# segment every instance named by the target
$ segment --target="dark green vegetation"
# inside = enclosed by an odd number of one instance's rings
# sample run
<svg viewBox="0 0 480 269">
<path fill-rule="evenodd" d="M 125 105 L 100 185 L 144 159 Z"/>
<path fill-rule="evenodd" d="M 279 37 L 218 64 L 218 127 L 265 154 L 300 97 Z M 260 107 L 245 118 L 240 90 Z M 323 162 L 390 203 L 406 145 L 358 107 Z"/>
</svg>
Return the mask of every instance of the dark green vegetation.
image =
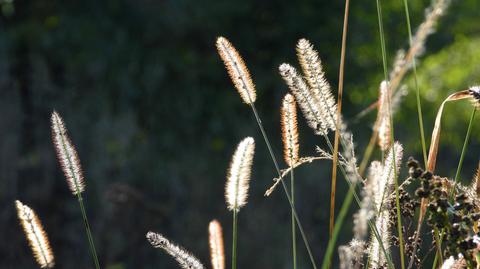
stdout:
<svg viewBox="0 0 480 269">
<path fill-rule="evenodd" d="M 16 219 L 13 201 L 18 198 L 33 206 L 41 217 L 50 238 L 59 268 L 84 268 L 92 265 L 76 202 L 72 198 L 56 161 L 50 137 L 50 114 L 54 108 L 63 115 L 82 161 L 87 185 L 86 203 L 100 261 L 107 268 L 175 268 L 175 262 L 151 248 L 143 237 L 146 231 L 152 229 L 160 231 L 193 252 L 208 266 L 207 224 L 213 218 L 218 218 L 224 226 L 225 235 L 230 234 L 230 216 L 225 208 L 223 189 L 229 158 L 239 140 L 248 135 L 261 139 L 251 113 L 240 101 L 215 50 L 214 40 L 219 34 L 228 37 L 243 55 L 257 86 L 257 106 L 279 157 L 281 152 L 279 113 L 281 99 L 287 90 L 276 69 L 284 61 L 295 62 L 293 48 L 300 37 L 307 37 L 318 49 L 333 89 L 337 83 L 343 8 L 341 1 L 88 1 L 40 1 L 0 1 L 3 13 L 0 18 L 0 206 L 0 235 L 6 243 L 0 245 L 0 268 L 31 268 L 35 265 Z M 417 61 L 426 132 L 428 142 L 438 104 L 450 93 L 480 83 L 480 27 L 478 20 L 480 5 L 477 0 L 462 0 L 454 3 L 427 44 L 426 54 Z M 238 268 L 273 268 L 290 266 L 290 211 L 280 193 L 264 199 L 263 194 L 275 173 L 264 144 L 258 143 L 249 201 L 238 220 L 240 226 Z M 351 1 L 343 112 L 348 121 L 376 99 L 383 74 L 375 1 Z M 318 261 L 327 245 L 331 162 L 318 163 L 298 170 L 296 183 L 298 210 Z M 468 123 L 470 105 L 446 107 L 437 173 L 453 178 Z M 412 90 L 395 116 L 396 138 L 404 144 L 406 155 L 421 158 L 414 93 Z M 398 48 L 405 48 L 408 43 L 402 0 L 382 2 L 389 67 Z M 469 180 L 477 164 L 480 147 L 480 125 L 476 123 L 461 175 L 463 180 Z M 350 124 L 358 145 L 358 155 L 362 156 L 375 117 L 374 113 Z M 301 155 L 313 155 L 313 149 L 302 145 L 322 144 L 323 140 L 313 136 L 300 118 Z M 429 1 L 410 1 L 412 26 L 417 26 Z M 351 239 L 351 222 L 346 221 L 339 243 Z M 299 246 L 299 267 L 309 266 L 304 248 Z M 339 178 L 339 202 L 346 189 L 346 183 Z"/>
</svg>

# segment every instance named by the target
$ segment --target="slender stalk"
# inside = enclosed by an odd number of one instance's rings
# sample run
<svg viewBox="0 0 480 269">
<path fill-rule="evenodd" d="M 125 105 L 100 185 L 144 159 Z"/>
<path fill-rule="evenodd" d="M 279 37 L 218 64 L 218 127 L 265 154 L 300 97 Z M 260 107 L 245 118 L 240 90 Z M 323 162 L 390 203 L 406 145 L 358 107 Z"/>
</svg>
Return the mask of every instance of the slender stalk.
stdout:
<svg viewBox="0 0 480 269">
<path fill-rule="evenodd" d="M 420 96 L 420 91 L 418 83 L 417 72 L 416 67 L 415 52 L 412 59 L 412 62 L 416 92 L 416 99 L 419 124 L 420 133 L 421 137 L 422 149 L 424 160 L 425 168 L 427 165 L 427 156 L 425 138 L 423 121 L 423 117 Z M 412 47 L 413 42 L 409 10 L 408 4 L 408 0 L 403 0 L 404 5 L 405 9 L 405 13 L 409 38 L 410 47 Z"/>
<path fill-rule="evenodd" d="M 463 163 L 465 155 L 470 138 L 474 120 L 476 112 L 476 107 L 474 107 L 472 111 L 467 131 L 464 141 L 464 142 L 460 158 L 457 168 L 456 173 L 454 180 L 454 185 L 451 191 L 451 198 L 452 198 L 455 192 L 455 188 L 459 178 Z"/>
<path fill-rule="evenodd" d="M 438 228 L 435 228 L 434 231 L 434 235 L 436 243 L 436 247 L 437 251 L 436 252 L 432 269 L 435 269 L 437 264 L 438 260 L 442 261 L 444 260 L 443 257 L 441 249 L 442 241 L 444 233 L 443 229 L 441 235 L 439 233 Z"/>
<path fill-rule="evenodd" d="M 84 224 L 87 235 L 90 250 L 96 269 L 100 269 L 100 267 L 95 247 L 89 223 L 83 201 L 83 198 L 81 194 L 79 182 L 79 178 L 77 178 L 77 174 L 74 170 L 74 166 L 71 157 L 68 155 L 66 155 L 69 168 L 73 177 L 74 184 L 77 191 L 76 193 L 77 199 L 79 203 Z M 61 139 L 61 143 L 64 151 L 67 152 L 67 144 L 64 137 L 60 135 Z M 61 124 L 58 121 L 57 124 Z"/>
<path fill-rule="evenodd" d="M 345 0 L 345 9 L 343 26 L 342 41 L 341 53 L 340 62 L 339 79 L 338 92 L 337 109 L 336 118 L 336 126 L 334 144 L 333 158 L 332 167 L 332 171 L 330 211 L 330 223 L 329 230 L 330 240 L 332 237 L 335 220 L 335 202 L 336 184 L 337 172 L 338 152 L 340 129 L 340 118 L 342 109 L 343 89 L 344 75 L 345 59 L 346 43 L 348 26 L 349 4 L 349 0 Z"/>
<path fill-rule="evenodd" d="M 233 218 L 232 237 L 232 264 L 231 268 L 234 269 L 238 268 L 237 267 L 237 232 L 238 234 L 237 227 L 237 217 L 238 211 L 234 209 L 233 212 Z"/>
<path fill-rule="evenodd" d="M 292 232 L 292 244 L 293 264 L 293 268 L 296 269 L 297 267 L 297 258 L 296 239 L 296 228 L 295 217 L 292 209 L 291 217 L 291 221 L 292 227 L 291 226 Z M 292 168 L 290 173 L 291 189 L 291 196 L 292 204 L 295 205 L 295 195 L 294 180 L 295 182 L 294 173 L 294 169 Z"/>
<path fill-rule="evenodd" d="M 295 207 L 290 196 L 286 185 L 281 176 L 281 172 L 278 163 L 274 154 L 269 140 L 267 135 L 265 131 L 261 120 L 253 103 L 250 103 L 253 112 L 258 125 L 261 131 L 264 140 L 266 144 L 278 175 L 282 185 L 284 191 L 291 208 L 293 214 L 298 228 L 303 240 L 309 256 L 311 262 L 314 269 L 317 269 L 314 258 L 312 253 L 307 239 L 302 226 L 299 220 L 298 215 L 295 209 Z"/>
<path fill-rule="evenodd" d="M 374 128 L 374 132 L 371 137 L 368 145 L 365 151 L 361 162 L 359 168 L 359 173 L 362 177 L 366 169 L 371 156 L 376 145 L 377 140 L 378 136 L 378 131 L 376 127 Z"/>
<path fill-rule="evenodd" d="M 87 235 L 91 253 L 94 259 L 95 267 L 97 269 L 101 268 L 100 267 L 96 252 L 94 243 L 90 227 L 86 213 L 81 193 L 78 193 L 77 196 L 81 211 L 83 220 Z"/>
<path fill-rule="evenodd" d="M 401 215 L 400 203 L 399 198 L 399 189 L 398 178 L 397 174 L 396 167 L 394 140 L 394 136 L 393 113 L 390 113 L 391 136 L 391 140 L 393 161 L 393 165 L 396 200 L 397 222 L 397 231 L 399 239 L 400 256 L 401 264 L 401 268 L 405 269 L 404 247 L 402 226 Z M 385 81 L 388 81 L 387 61 L 386 52 L 385 39 L 383 25 L 382 12 L 380 0 L 376 0 L 379 26 L 381 47 L 382 52 L 383 66 L 384 71 Z M 391 97 L 389 94 L 389 103 L 391 103 Z M 391 106 L 388 108 L 391 109 Z"/>
<path fill-rule="evenodd" d="M 324 257 L 321 269 L 325 269 L 329 268 L 332 255 L 335 248 L 335 244 L 343 222 L 348 211 L 354 195 L 353 196 L 354 190 L 350 188 L 343 202 L 341 209 L 337 218 L 333 232 L 332 237 L 329 241 L 326 252 L 325 257 Z"/>
</svg>

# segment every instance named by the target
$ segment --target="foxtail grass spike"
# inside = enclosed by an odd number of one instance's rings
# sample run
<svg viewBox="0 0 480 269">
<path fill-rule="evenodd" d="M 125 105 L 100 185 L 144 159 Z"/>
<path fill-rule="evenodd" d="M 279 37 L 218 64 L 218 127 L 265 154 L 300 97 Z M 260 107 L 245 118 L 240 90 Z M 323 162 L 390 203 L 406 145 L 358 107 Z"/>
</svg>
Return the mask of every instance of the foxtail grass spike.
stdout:
<svg viewBox="0 0 480 269">
<path fill-rule="evenodd" d="M 372 189 L 374 199 L 375 209 L 377 213 L 377 217 L 375 223 L 377 229 L 384 247 L 387 252 L 389 251 L 391 235 L 390 228 L 390 213 L 386 204 L 387 197 L 391 192 L 394 185 L 395 175 L 398 174 L 403 154 L 403 148 L 399 143 L 395 143 L 393 147 L 390 150 L 383 166 L 378 162 L 373 162 L 369 173 Z M 386 266 L 387 262 L 387 259 L 381 249 L 380 243 L 378 238 L 372 236 L 369 255 L 371 263 L 371 268 L 380 268 Z M 378 173 L 381 167 L 381 174 Z"/>
<path fill-rule="evenodd" d="M 209 242 L 211 261 L 213 269 L 225 269 L 225 263 L 224 246 L 222 228 L 220 224 L 217 220 L 212 220 L 209 225 Z"/>
<path fill-rule="evenodd" d="M 256 95 L 255 86 L 251 78 L 249 71 L 240 55 L 233 45 L 224 37 L 218 37 L 216 42 L 216 46 L 219 54 L 222 60 L 235 87 L 239 93 L 244 103 L 249 104 L 254 103 L 256 99 Z"/>
<path fill-rule="evenodd" d="M 171 242 L 161 234 L 152 232 L 151 231 L 146 234 L 147 239 L 154 248 L 161 248 L 170 255 L 177 261 L 181 268 L 186 269 L 204 269 L 203 264 L 194 256 L 190 253 L 179 246 Z"/>
<path fill-rule="evenodd" d="M 39 219 L 34 211 L 29 207 L 23 204 L 19 200 L 15 201 L 17 213 L 19 219 L 35 258 L 37 262 L 41 268 L 54 268 L 54 255 L 51 248 L 47 235 Z"/>
<path fill-rule="evenodd" d="M 284 148 L 284 159 L 288 166 L 292 167 L 298 162 L 299 158 L 299 149 L 298 136 L 297 119 L 296 104 L 293 95 L 287 94 L 283 100 L 281 111 L 281 116 L 282 136 Z"/>
<path fill-rule="evenodd" d="M 328 129 L 334 131 L 336 128 L 336 103 L 331 91 L 331 87 L 325 77 L 320 58 L 317 51 L 315 51 L 312 44 L 307 39 L 300 39 L 297 44 L 296 51 L 300 64 L 313 96 L 321 103 L 319 107 L 323 112 L 323 120 Z"/>
<path fill-rule="evenodd" d="M 228 172 L 225 194 L 228 209 L 232 211 L 239 211 L 247 202 L 249 183 L 251 175 L 251 168 L 253 160 L 255 145 L 254 138 L 248 137 L 240 142 L 232 158 Z"/>
<path fill-rule="evenodd" d="M 378 113 L 378 143 L 382 151 L 386 151 L 390 147 L 391 137 L 391 117 L 390 94 L 388 84 L 389 82 L 383 81 L 380 86 L 379 104 Z"/>
<path fill-rule="evenodd" d="M 328 133 L 329 128 L 324 119 L 325 117 L 325 110 L 320 102 L 313 92 L 312 93 L 305 81 L 297 72 L 294 67 L 285 63 L 279 66 L 279 70 L 280 74 L 288 86 L 290 90 L 294 96 L 309 126 L 314 130 L 315 134 L 320 135 L 324 135 Z"/>
<path fill-rule="evenodd" d="M 83 174 L 81 167 L 79 158 L 76 150 L 73 144 L 68 136 L 66 128 L 62 118 L 60 116 L 55 110 L 51 115 L 52 135 L 53 141 L 59 162 L 67 180 L 68 185 L 72 193 L 76 195 L 84 191 L 85 187 L 84 179 Z"/>
<path fill-rule="evenodd" d="M 83 173 L 81 167 L 79 158 L 76 150 L 67 133 L 63 120 L 55 110 L 51 116 L 51 120 L 52 138 L 59 162 L 67 180 L 67 182 L 71 192 L 76 196 L 79 204 L 88 240 L 90 250 L 96 269 L 100 269 L 100 266 L 96 252 L 94 243 L 83 200 L 82 195 L 81 195 L 85 188 Z"/>
</svg>

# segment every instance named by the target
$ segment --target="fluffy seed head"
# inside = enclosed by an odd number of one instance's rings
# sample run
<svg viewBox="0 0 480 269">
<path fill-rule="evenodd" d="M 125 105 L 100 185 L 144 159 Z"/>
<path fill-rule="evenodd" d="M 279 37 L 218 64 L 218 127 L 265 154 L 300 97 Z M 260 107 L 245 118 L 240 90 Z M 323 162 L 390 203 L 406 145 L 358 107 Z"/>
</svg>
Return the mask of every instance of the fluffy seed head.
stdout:
<svg viewBox="0 0 480 269">
<path fill-rule="evenodd" d="M 217 220 L 212 220 L 209 225 L 209 242 L 211 259 L 212 267 L 214 269 L 225 269 L 225 261 L 224 248 L 222 228 L 220 224 Z"/>
<path fill-rule="evenodd" d="M 287 93 L 283 100 L 281 111 L 281 120 L 282 134 L 284 149 L 284 157 L 285 161 L 289 166 L 293 166 L 297 161 L 298 163 L 299 155 L 298 130 L 297 125 L 297 116 L 295 98 L 291 95 Z"/>
<path fill-rule="evenodd" d="M 312 44 L 307 39 L 300 39 L 297 44 L 296 50 L 299 61 L 308 84 L 313 95 L 317 98 L 320 103 L 320 108 L 322 109 L 323 119 L 327 127 L 333 131 L 336 129 L 336 103 L 332 93 L 331 88 L 324 74 L 320 58 L 317 51 L 314 49 Z"/>
<path fill-rule="evenodd" d="M 154 248 L 161 248 L 170 255 L 177 261 L 181 268 L 188 269 L 203 269 L 204 267 L 202 263 L 194 256 L 186 250 L 171 242 L 161 234 L 152 232 L 151 231 L 146 234 L 147 239 Z"/>
<path fill-rule="evenodd" d="M 390 133 L 391 135 L 391 123 L 390 119 L 391 115 L 390 104 L 390 93 L 387 81 L 382 81 L 380 86 L 379 103 L 377 121 L 378 119 L 378 143 L 382 151 L 386 151 L 389 148 L 391 140 Z"/>
<path fill-rule="evenodd" d="M 30 208 L 17 200 L 15 203 L 16 204 L 17 214 L 19 219 L 35 258 L 37 262 L 41 268 L 52 268 L 54 265 L 54 256 L 52 251 L 50 245 L 47 235 L 40 221 L 34 211 Z"/>
<path fill-rule="evenodd" d="M 471 96 L 475 106 L 480 107 L 480 86 L 471 86 L 468 91 Z"/>
<path fill-rule="evenodd" d="M 224 37 L 218 37 L 216 42 L 216 46 L 219 54 L 227 69 L 229 75 L 233 83 L 240 95 L 243 101 L 247 104 L 254 103 L 256 99 L 256 95 L 255 86 L 251 78 L 249 71 L 240 55 L 233 45 Z"/>
<path fill-rule="evenodd" d="M 251 175 L 251 169 L 253 160 L 255 145 L 254 138 L 248 137 L 240 142 L 232 158 L 228 172 L 225 194 L 228 209 L 238 211 L 246 204 L 248 195 L 249 183 Z"/>
<path fill-rule="evenodd" d="M 328 127 L 323 119 L 325 114 L 320 103 L 318 99 L 310 90 L 304 79 L 298 74 L 294 67 L 285 63 L 279 66 L 279 72 L 282 77 L 288 86 L 290 90 L 295 97 L 295 99 L 299 105 L 302 112 L 309 126 L 314 130 L 315 134 L 319 135 L 323 135 L 328 133 Z"/>
<path fill-rule="evenodd" d="M 52 137 L 56 152 L 58 160 L 64 173 L 71 192 L 75 195 L 84 191 L 85 186 L 84 181 L 83 173 L 81 167 L 79 158 L 76 150 L 73 144 L 68 136 L 63 120 L 58 113 L 54 111 L 51 117 L 51 121 Z"/>
</svg>

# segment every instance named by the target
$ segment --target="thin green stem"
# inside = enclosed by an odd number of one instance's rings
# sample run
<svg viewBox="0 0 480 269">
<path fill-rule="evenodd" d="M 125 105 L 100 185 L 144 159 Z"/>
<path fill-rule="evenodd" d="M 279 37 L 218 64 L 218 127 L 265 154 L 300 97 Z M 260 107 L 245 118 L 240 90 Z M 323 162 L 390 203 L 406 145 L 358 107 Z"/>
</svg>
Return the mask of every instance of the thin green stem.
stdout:
<svg viewBox="0 0 480 269">
<path fill-rule="evenodd" d="M 296 269 L 297 267 L 297 258 L 296 239 L 296 228 L 295 217 L 293 212 L 292 210 L 291 216 L 291 220 L 292 228 L 291 226 L 292 232 L 292 246 L 293 264 L 293 268 Z M 295 180 L 294 175 L 294 171 L 293 166 L 290 172 L 291 190 L 291 196 L 292 204 L 295 205 L 295 193 L 294 182 Z"/>
<path fill-rule="evenodd" d="M 378 21 L 379 25 L 380 39 L 382 55 L 383 68 L 385 80 L 388 81 L 387 61 L 386 52 L 385 40 L 384 33 L 383 25 L 382 10 L 380 2 L 380 0 L 376 0 L 377 8 Z"/>
<path fill-rule="evenodd" d="M 87 235 L 90 248 L 91 254 L 94 258 L 95 267 L 98 269 L 100 268 L 93 239 L 91 232 L 90 226 L 88 220 L 85 209 L 83 201 L 83 199 L 80 193 L 78 193 L 77 196 L 81 211 L 83 220 Z"/>
<path fill-rule="evenodd" d="M 237 227 L 237 216 L 238 212 L 235 208 L 233 211 L 233 215 L 232 240 L 232 264 L 231 268 L 234 269 L 238 268 L 237 267 L 237 232 L 238 234 Z"/>
<path fill-rule="evenodd" d="M 80 188 L 79 178 L 77 178 L 77 173 L 74 169 L 74 165 L 70 155 L 65 153 L 68 164 L 68 166 L 72 175 L 75 187 L 76 193 L 77 198 L 79 203 L 84 224 L 87 235 L 90 250 L 96 269 L 100 269 L 100 267 L 91 231 L 83 201 L 81 193 Z M 67 144 L 66 139 L 64 135 L 60 135 L 61 142 L 63 150 L 63 152 L 69 152 L 67 149 Z M 55 119 L 58 126 L 62 124 L 56 117 Z"/>
<path fill-rule="evenodd" d="M 285 194 L 289 203 L 297 225 L 303 240 L 309 256 L 311 262 L 314 269 L 317 269 L 314 258 L 307 239 L 297 213 L 294 205 L 290 196 L 286 185 L 282 178 L 280 169 L 277 161 L 272 149 L 271 145 L 260 118 L 253 103 L 250 103 L 253 112 L 258 125 L 261 131 L 264 140 L 266 144 L 275 167 L 276 171 L 277 172 L 283 188 Z"/>
<path fill-rule="evenodd" d="M 332 237 L 329 241 L 326 252 L 325 257 L 322 264 L 322 269 L 326 269 L 329 267 L 331 259 L 338 236 L 339 233 L 343 222 L 349 209 L 353 199 L 354 195 L 354 189 L 350 188 L 344 200 L 340 211 L 337 218 L 333 231 Z"/>
<path fill-rule="evenodd" d="M 399 190 L 398 177 L 396 169 L 396 156 L 394 144 L 394 133 L 393 116 L 391 112 L 391 106 L 389 105 L 390 113 L 391 143 L 393 161 L 392 166 L 393 164 L 394 179 L 396 199 L 395 200 L 396 204 L 397 218 L 397 231 L 399 239 L 400 256 L 401 264 L 401 268 L 405 269 L 404 247 L 402 225 L 400 204 L 399 197 Z M 382 56 L 383 67 L 385 79 L 388 83 L 388 76 L 386 51 L 385 38 L 383 26 L 382 11 L 380 0 L 376 0 L 377 8 L 380 37 Z M 389 93 L 388 98 L 389 104 L 391 103 L 391 97 Z"/>
<path fill-rule="evenodd" d="M 455 193 L 455 188 L 458 181 L 463 164 L 464 159 L 467 149 L 467 148 L 470 138 L 476 112 L 476 107 L 474 107 L 472 111 L 466 135 L 465 137 L 463 146 L 459 162 L 457 167 L 456 174 L 454 180 L 454 185 L 451 191 L 451 199 Z"/>
<path fill-rule="evenodd" d="M 444 233 L 443 229 L 441 234 L 439 234 L 438 228 L 435 227 L 434 230 L 434 235 L 436 243 L 436 249 L 437 249 L 434 260 L 433 264 L 432 269 L 435 269 L 437 264 L 438 260 L 443 261 L 443 257 L 441 249 L 442 241 Z"/>
<path fill-rule="evenodd" d="M 417 115 L 418 113 L 419 126 L 421 138 L 423 156 L 424 160 L 425 168 L 427 165 L 427 155 L 425 137 L 424 131 L 423 116 L 420 97 L 420 91 L 418 83 L 416 64 L 415 55 L 413 55 L 412 62 L 414 76 L 414 80 L 416 91 Z M 412 46 L 413 42 L 411 26 L 409 10 L 408 4 L 408 0 L 403 0 L 404 5 L 405 9 L 405 13 L 409 38 L 410 47 Z"/>
</svg>

